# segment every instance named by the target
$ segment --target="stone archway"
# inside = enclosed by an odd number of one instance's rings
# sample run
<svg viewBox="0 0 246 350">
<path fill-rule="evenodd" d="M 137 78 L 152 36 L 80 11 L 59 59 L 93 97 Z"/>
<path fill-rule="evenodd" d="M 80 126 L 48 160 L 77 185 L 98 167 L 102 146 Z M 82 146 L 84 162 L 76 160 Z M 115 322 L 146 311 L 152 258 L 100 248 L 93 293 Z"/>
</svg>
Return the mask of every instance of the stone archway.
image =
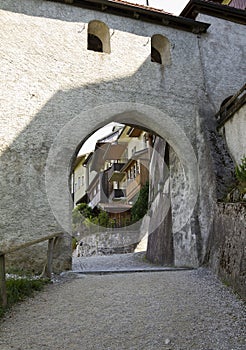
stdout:
<svg viewBox="0 0 246 350">
<path fill-rule="evenodd" d="M 46 165 L 45 177 L 47 197 L 52 211 L 56 219 L 62 228 L 67 232 L 71 233 L 71 220 L 72 202 L 69 185 L 71 166 L 75 156 L 82 143 L 94 132 L 106 124 L 113 121 L 128 124 L 132 124 L 153 131 L 168 142 L 174 150 L 182 163 L 188 185 L 188 194 L 184 202 L 180 204 L 183 215 L 182 226 L 190 219 L 197 200 L 198 186 L 197 161 L 195 153 L 190 141 L 184 132 L 173 120 L 169 115 L 157 108 L 143 104 L 122 102 L 104 105 L 82 112 L 63 127 L 56 138 L 50 149 Z"/>
</svg>

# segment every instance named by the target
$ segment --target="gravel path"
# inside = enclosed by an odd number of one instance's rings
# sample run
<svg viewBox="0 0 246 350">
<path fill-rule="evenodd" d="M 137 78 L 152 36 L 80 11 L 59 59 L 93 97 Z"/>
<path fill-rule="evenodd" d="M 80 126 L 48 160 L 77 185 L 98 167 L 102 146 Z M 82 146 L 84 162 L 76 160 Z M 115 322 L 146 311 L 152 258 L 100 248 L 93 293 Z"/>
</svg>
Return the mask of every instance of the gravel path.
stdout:
<svg viewBox="0 0 246 350">
<path fill-rule="evenodd" d="M 169 267 L 165 267 L 153 264 L 144 259 L 146 252 L 140 252 L 136 253 L 121 254 L 107 255 L 86 257 L 73 257 L 73 271 L 83 272 L 87 272 L 108 271 L 113 271 L 117 272 L 122 271 L 138 271 L 144 270 L 144 271 L 172 269 Z"/>
<path fill-rule="evenodd" d="M 98 350 L 121 350 L 125 349 L 136 350 L 193 350 L 246 350 L 245 326 L 246 314 L 245 305 L 241 302 L 209 272 L 205 268 L 191 271 L 155 272 L 103 275 L 82 275 L 65 280 L 64 282 L 47 286 L 45 291 L 37 293 L 36 297 L 18 305 L 6 317 L 0 326 L 0 350 L 6 350 Z"/>
</svg>

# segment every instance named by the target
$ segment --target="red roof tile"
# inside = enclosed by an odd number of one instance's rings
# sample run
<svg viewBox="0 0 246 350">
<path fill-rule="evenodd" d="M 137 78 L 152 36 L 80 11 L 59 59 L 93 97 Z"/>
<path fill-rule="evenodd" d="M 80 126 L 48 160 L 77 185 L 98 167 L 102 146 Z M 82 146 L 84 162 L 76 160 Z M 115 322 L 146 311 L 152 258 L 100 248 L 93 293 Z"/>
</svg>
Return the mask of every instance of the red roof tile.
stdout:
<svg viewBox="0 0 246 350">
<path fill-rule="evenodd" d="M 152 11 L 155 12 L 161 13 L 164 14 L 171 15 L 175 16 L 171 13 L 169 13 L 163 10 L 154 8 L 149 6 L 139 4 L 135 3 L 136 4 L 127 1 L 121 0 L 108 0 L 111 2 L 119 3 L 123 5 L 126 5 L 131 6 L 137 8 L 139 8 Z"/>
</svg>

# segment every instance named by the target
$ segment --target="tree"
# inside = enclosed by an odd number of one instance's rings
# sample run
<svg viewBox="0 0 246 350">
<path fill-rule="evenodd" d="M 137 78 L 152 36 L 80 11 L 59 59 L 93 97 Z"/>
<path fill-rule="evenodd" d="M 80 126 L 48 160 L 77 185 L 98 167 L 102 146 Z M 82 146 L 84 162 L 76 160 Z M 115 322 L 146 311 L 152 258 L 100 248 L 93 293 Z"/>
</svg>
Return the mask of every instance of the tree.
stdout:
<svg viewBox="0 0 246 350">
<path fill-rule="evenodd" d="M 81 215 L 83 215 L 84 218 L 89 218 L 95 216 L 95 214 L 93 212 L 92 208 L 88 206 L 89 205 L 85 203 L 81 203 L 77 205 L 75 209 L 77 209 Z"/>
<path fill-rule="evenodd" d="M 148 208 L 149 188 L 149 184 L 147 181 L 144 186 L 141 189 L 137 200 L 133 206 L 131 210 L 131 220 L 133 223 L 138 221 L 139 220 L 144 217 L 144 216 L 147 212 Z"/>
</svg>

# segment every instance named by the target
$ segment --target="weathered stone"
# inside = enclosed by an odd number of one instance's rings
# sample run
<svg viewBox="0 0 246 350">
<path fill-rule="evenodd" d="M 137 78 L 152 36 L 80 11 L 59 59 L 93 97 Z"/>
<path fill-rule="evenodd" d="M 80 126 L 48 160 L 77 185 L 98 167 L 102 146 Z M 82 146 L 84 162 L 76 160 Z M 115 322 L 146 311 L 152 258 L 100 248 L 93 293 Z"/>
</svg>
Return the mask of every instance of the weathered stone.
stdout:
<svg viewBox="0 0 246 350">
<path fill-rule="evenodd" d="M 0 249 L 30 241 L 51 233 L 62 232 L 71 233 L 71 214 L 72 206 L 69 183 L 72 162 L 84 140 L 96 130 L 111 121 L 121 122 L 149 129 L 167 141 L 174 151 L 180 163 L 180 189 L 189 194 L 188 206 L 180 202 L 191 221 L 181 234 L 176 229 L 180 252 L 185 251 L 182 246 L 187 247 L 186 253 L 178 258 L 184 264 L 197 266 L 206 252 L 207 238 L 213 233 L 212 218 L 217 198 L 222 198 L 232 178 L 233 164 L 216 130 L 214 115 L 223 100 L 241 87 L 244 82 L 244 26 L 208 16 L 201 18 L 211 23 L 207 34 L 198 37 L 192 33 L 164 26 L 54 2 L 37 0 L 0 0 L 1 32 L 1 78 L 0 163 L 1 198 Z M 99 53 L 87 49 L 87 35 L 88 23 L 95 19 L 106 23 L 110 29 L 111 54 Z M 170 41 L 171 64 L 164 66 L 150 61 L 151 37 L 158 32 Z M 183 218 L 176 202 L 172 217 L 176 212 L 174 225 Z M 35 258 L 41 262 L 44 257 L 44 251 L 35 247 Z M 59 269 L 67 268 L 68 259 L 60 255 Z M 71 252 L 70 242 L 65 241 L 63 251 L 67 258 Z M 26 264 L 30 269 L 32 265 L 26 258 Z M 194 232 L 194 227 L 199 228 L 200 233 Z"/>
<path fill-rule="evenodd" d="M 246 256 L 245 252 L 246 232 L 246 208 L 245 204 L 239 203 L 227 204 L 223 203 L 219 203 L 216 208 L 213 224 L 213 235 L 210 236 L 206 259 L 208 266 L 212 268 L 214 272 L 220 276 L 226 283 L 231 285 L 235 291 L 239 293 L 242 298 L 246 301 Z"/>
<path fill-rule="evenodd" d="M 132 231 L 127 227 L 120 229 L 105 229 L 105 231 L 99 230 L 98 232 L 85 235 L 81 234 L 76 251 L 77 249 L 77 256 L 84 256 L 101 255 L 116 254 L 133 253 L 137 245 L 141 238 L 140 230 Z"/>
<path fill-rule="evenodd" d="M 170 197 L 170 186 L 169 171 L 167 161 L 165 158 L 165 153 L 169 154 L 169 146 L 164 140 L 157 137 L 155 143 L 149 169 L 150 171 L 150 179 L 149 200 L 151 204 L 149 212 L 150 220 L 148 227 L 148 233 L 149 235 L 146 255 L 147 259 L 154 263 L 164 265 L 174 265 L 173 233 L 172 226 L 172 211 Z"/>
</svg>

